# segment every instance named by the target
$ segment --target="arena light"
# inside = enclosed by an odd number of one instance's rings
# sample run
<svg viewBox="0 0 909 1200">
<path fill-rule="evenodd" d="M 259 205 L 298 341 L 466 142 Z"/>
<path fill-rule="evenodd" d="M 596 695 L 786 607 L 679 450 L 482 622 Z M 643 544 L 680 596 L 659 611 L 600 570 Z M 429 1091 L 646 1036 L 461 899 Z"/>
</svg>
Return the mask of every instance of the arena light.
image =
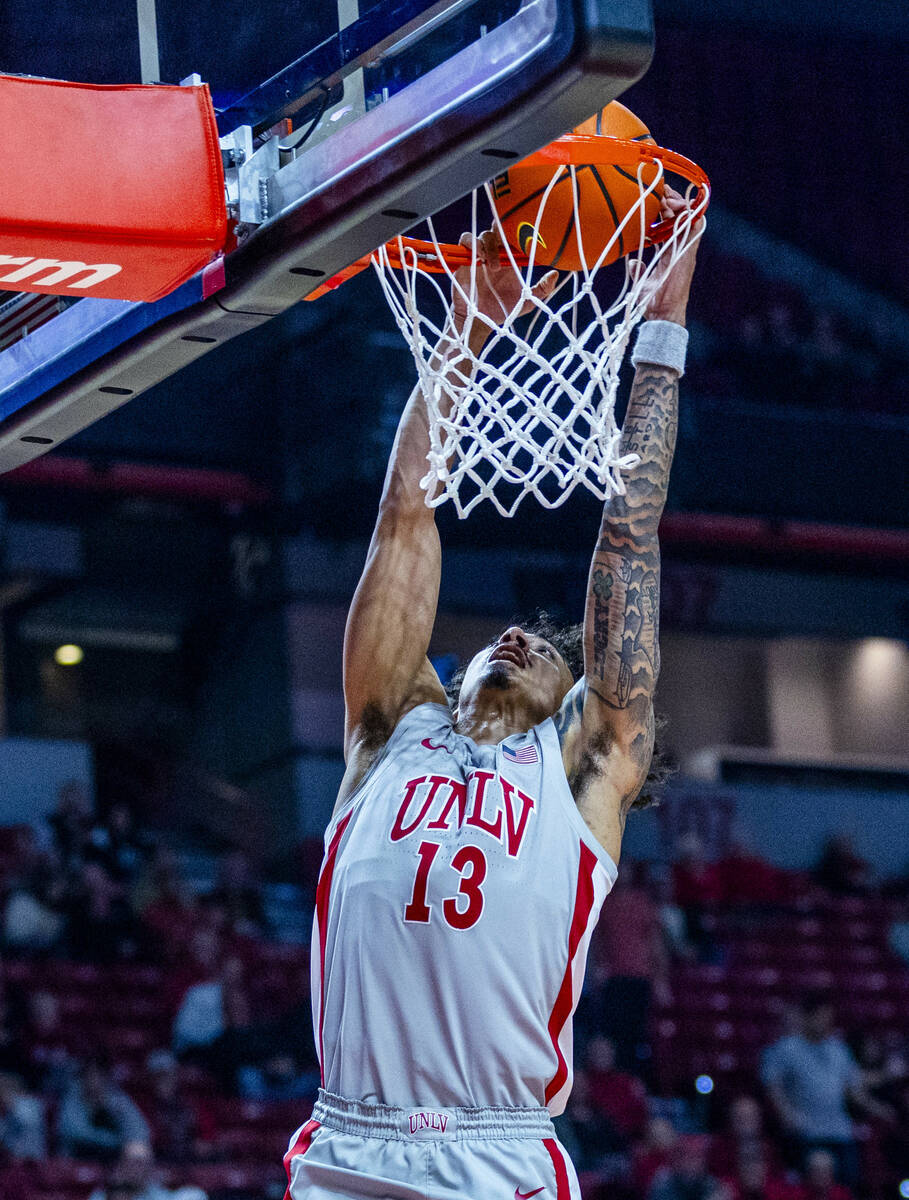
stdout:
<svg viewBox="0 0 909 1200">
<path fill-rule="evenodd" d="M 853 663 L 853 673 L 856 688 L 863 694 L 863 699 L 870 701 L 892 698 L 899 690 L 906 675 L 906 649 L 903 643 L 896 640 L 880 638 L 869 638 L 861 641 L 856 648 Z"/>
<path fill-rule="evenodd" d="M 54 658 L 57 664 L 63 666 L 72 666 L 77 665 L 82 662 L 84 655 L 81 647 L 74 644 L 64 644 L 57 647 L 54 653 Z"/>
<path fill-rule="evenodd" d="M 699 1075 L 695 1081 L 695 1088 L 698 1093 L 704 1095 L 710 1094 L 714 1088 L 714 1082 L 709 1075 Z"/>
</svg>

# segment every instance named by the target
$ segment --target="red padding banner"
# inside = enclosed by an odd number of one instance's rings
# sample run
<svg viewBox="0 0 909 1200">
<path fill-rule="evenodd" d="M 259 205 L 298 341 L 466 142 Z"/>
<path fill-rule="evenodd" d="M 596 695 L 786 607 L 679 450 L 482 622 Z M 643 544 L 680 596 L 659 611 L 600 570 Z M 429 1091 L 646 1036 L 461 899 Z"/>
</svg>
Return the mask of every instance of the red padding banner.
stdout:
<svg viewBox="0 0 909 1200">
<path fill-rule="evenodd" d="M 216 123 L 208 87 L 143 85 L 105 86 L 0 75 L 0 121 L 4 142 L 4 166 L 0 176 L 0 286 L 2 290 L 151 301 L 168 294 L 209 263 L 224 246 L 227 234 L 223 171 Z"/>
</svg>

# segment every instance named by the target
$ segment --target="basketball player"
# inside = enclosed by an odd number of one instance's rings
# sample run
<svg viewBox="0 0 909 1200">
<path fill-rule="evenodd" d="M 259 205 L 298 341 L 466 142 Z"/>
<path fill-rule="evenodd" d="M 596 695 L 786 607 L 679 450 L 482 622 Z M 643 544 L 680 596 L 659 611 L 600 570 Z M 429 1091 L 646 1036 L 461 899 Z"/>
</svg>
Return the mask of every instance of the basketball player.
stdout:
<svg viewBox="0 0 909 1200">
<path fill-rule="evenodd" d="M 427 657 L 440 582 L 440 540 L 421 488 L 429 442 L 425 404 L 416 391 L 400 420 L 367 562 L 350 610 L 344 650 L 346 772 L 329 829 L 318 888 L 313 940 L 313 1008 L 323 1086 L 311 1120 L 294 1135 L 286 1159 L 290 1200 L 369 1197 L 397 1200 L 579 1200 L 578 1180 L 549 1120 L 564 1109 L 572 1081 L 572 1015 L 580 994 L 588 942 L 603 901 L 615 880 L 625 820 L 649 772 L 655 735 L 652 699 L 658 672 L 659 555 L 657 529 L 666 494 L 677 424 L 677 396 L 687 336 L 684 325 L 695 254 L 692 248 L 652 294 L 634 354 L 636 369 L 620 450 L 641 458 L 625 475 L 626 493 L 606 503 L 590 574 L 583 633 L 584 676 L 576 681 L 552 642 L 513 625 L 469 662 L 454 712 Z M 519 279 L 499 263 L 497 239 L 489 232 L 480 238 L 479 304 L 482 315 L 469 336 L 476 351 L 518 296 Z M 663 216 L 677 216 L 685 201 L 669 190 Z M 444 339 L 436 350 L 443 371 L 456 354 Z M 553 271 L 536 286 L 546 295 L 556 281 Z M 465 317 L 455 304 L 450 319 L 460 328 Z"/>
</svg>

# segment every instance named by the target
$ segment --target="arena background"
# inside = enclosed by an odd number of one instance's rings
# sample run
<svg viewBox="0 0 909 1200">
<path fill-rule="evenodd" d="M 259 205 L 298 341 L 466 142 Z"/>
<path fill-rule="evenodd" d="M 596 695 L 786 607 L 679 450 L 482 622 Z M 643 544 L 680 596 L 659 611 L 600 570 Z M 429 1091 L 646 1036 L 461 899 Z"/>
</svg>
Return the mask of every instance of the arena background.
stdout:
<svg viewBox="0 0 909 1200">
<path fill-rule="evenodd" d="M 657 696 L 676 773 L 659 809 L 630 818 L 618 886 L 607 904 L 579 1015 L 578 1086 L 560 1132 L 581 1166 L 586 1198 L 848 1200 L 822 1153 L 806 1174 L 772 1100 L 768 1048 L 799 1026 L 799 1004 L 825 996 L 861 1071 L 847 1194 L 871 1200 L 909 1196 L 909 488 L 909 291 L 906 244 L 909 11 L 865 0 L 841 7 L 808 0 L 657 0 L 655 63 L 623 98 L 666 143 L 705 165 L 715 190 L 690 306 L 690 363 L 682 388 L 680 437 L 663 531 L 662 676 Z M 341 772 L 340 648 L 346 608 L 363 562 L 395 423 L 412 385 L 412 362 L 369 273 L 313 305 L 304 304 L 220 349 L 27 467 L 0 478 L 0 866 L 3 939 L 0 1004 L 0 1195 L 6 1200 L 160 1199 L 161 1189 L 200 1188 L 210 1197 L 281 1197 L 286 1139 L 307 1116 L 316 1084 L 307 997 L 308 932 L 321 835 Z M 446 559 L 433 656 L 444 675 L 512 618 L 542 608 L 564 621 L 579 620 L 599 505 L 579 496 L 553 514 L 525 505 L 516 520 L 439 513 Z M 241 93 L 321 37 L 320 5 L 158 0 L 161 76 L 171 82 L 198 70 L 221 102 Z M 139 79 L 133 0 L 39 6 L 8 0 L 0 14 L 0 70 L 100 82 Z M 0 301 L 0 348 L 29 328 Z M 73 1122 L 80 1106 L 102 1112 L 103 1138 Z M 78 665 L 55 661 L 62 645 L 82 648 Z"/>
</svg>

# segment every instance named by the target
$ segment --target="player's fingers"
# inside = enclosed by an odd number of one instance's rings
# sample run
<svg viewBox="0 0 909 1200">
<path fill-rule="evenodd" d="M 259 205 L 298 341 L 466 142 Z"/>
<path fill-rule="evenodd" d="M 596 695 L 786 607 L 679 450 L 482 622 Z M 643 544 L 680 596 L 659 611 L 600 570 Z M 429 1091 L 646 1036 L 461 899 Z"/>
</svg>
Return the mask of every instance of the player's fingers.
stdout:
<svg viewBox="0 0 909 1200">
<path fill-rule="evenodd" d="M 558 281 L 558 272 L 555 270 L 551 270 L 531 289 L 534 296 L 538 299 L 543 300 L 547 299 L 554 289 Z"/>
<path fill-rule="evenodd" d="M 502 244 L 497 227 L 494 225 L 480 235 L 490 249 L 501 250 Z"/>
<path fill-rule="evenodd" d="M 475 254 L 478 262 L 485 262 L 485 257 L 483 252 L 482 239 L 476 239 L 472 233 L 468 232 L 463 232 L 460 237 L 458 244 L 468 250 Z"/>
<path fill-rule="evenodd" d="M 685 196 L 674 188 L 669 184 L 664 182 L 663 187 L 663 198 L 668 202 L 677 205 L 684 205 L 686 202 Z"/>
<path fill-rule="evenodd" d="M 494 229 L 484 231 L 480 236 L 479 243 L 482 249 L 484 261 L 491 263 L 497 263 L 501 245 L 497 235 Z"/>
</svg>

